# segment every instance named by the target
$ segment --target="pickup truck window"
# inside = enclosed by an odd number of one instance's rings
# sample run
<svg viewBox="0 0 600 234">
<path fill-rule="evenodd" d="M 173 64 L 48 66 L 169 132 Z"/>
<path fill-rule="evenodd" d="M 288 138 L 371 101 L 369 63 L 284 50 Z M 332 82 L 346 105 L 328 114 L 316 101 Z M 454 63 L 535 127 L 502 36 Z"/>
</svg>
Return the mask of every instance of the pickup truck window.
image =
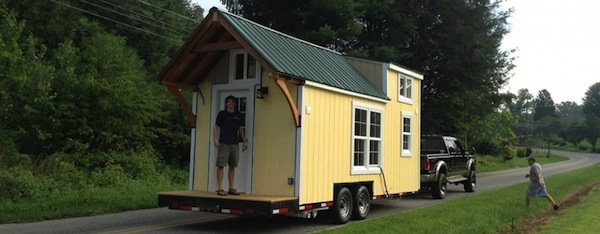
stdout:
<svg viewBox="0 0 600 234">
<path fill-rule="evenodd" d="M 446 145 L 448 146 L 448 150 L 450 154 L 457 154 L 458 152 L 457 147 L 454 140 L 448 140 L 450 139 L 446 140 Z"/>
<path fill-rule="evenodd" d="M 446 152 L 446 147 L 444 142 L 442 138 L 421 138 L 421 147 L 423 151 L 436 152 Z"/>
</svg>

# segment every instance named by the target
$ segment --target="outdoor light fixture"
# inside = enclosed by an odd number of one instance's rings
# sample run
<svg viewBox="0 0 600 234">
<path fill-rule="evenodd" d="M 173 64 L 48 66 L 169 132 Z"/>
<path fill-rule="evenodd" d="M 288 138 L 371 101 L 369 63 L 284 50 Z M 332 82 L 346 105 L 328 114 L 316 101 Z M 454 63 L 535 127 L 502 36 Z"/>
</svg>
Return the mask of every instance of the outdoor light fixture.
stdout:
<svg viewBox="0 0 600 234">
<path fill-rule="evenodd" d="M 258 85 L 255 85 L 256 93 L 256 98 L 259 99 L 264 99 L 265 95 L 268 94 L 268 87 L 264 87 L 260 84 L 256 84 Z"/>
</svg>

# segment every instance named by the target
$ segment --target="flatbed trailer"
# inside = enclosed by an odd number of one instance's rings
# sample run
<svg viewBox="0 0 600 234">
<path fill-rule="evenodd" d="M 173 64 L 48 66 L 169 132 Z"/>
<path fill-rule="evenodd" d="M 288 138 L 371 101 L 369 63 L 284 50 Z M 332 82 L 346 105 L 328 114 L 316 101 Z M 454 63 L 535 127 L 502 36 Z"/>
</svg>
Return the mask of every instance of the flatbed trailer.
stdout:
<svg viewBox="0 0 600 234">
<path fill-rule="evenodd" d="M 250 194 L 242 194 L 234 196 L 221 196 L 213 192 L 194 190 L 185 190 L 183 191 L 159 192 L 159 206 L 166 206 L 172 209 L 208 212 L 244 215 L 271 216 L 275 214 L 282 214 L 290 212 L 297 212 L 302 208 L 298 206 L 298 198 L 294 197 L 256 195 Z"/>
<path fill-rule="evenodd" d="M 168 207 L 169 209 L 191 211 L 253 216 L 262 216 L 269 217 L 275 215 L 283 215 L 307 218 L 315 218 L 318 212 L 328 210 L 334 205 L 334 201 L 321 202 L 317 203 L 299 205 L 299 199 L 296 197 L 256 195 L 250 194 L 242 194 L 234 196 L 222 196 L 218 195 L 214 192 L 193 190 L 181 190 L 183 191 L 160 192 L 158 201 L 159 207 Z M 388 199 L 399 199 L 406 195 L 411 195 L 417 191 L 398 194 L 387 194 L 372 196 L 371 200 Z"/>
</svg>

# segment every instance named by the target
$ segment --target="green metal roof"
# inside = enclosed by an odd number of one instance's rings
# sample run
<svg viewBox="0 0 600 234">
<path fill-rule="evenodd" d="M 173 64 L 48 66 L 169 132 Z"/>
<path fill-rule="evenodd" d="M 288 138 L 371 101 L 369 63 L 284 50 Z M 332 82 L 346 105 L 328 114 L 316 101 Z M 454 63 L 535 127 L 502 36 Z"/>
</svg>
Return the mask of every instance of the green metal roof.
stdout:
<svg viewBox="0 0 600 234">
<path fill-rule="evenodd" d="M 386 94 L 378 88 L 361 73 L 340 53 L 293 37 L 263 26 L 233 14 L 218 10 L 221 14 L 231 25 L 278 73 L 292 77 L 322 84 L 366 95 L 389 100 Z"/>
</svg>

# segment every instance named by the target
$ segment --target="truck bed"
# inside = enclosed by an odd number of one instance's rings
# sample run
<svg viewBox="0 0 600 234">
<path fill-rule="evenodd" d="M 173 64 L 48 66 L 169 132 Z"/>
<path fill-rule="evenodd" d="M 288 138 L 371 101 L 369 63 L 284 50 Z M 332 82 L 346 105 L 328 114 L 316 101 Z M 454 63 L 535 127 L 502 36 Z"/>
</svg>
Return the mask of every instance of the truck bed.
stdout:
<svg viewBox="0 0 600 234">
<path fill-rule="evenodd" d="M 162 192 L 158 193 L 158 204 L 162 207 L 166 206 L 172 209 L 222 213 L 242 215 L 262 215 L 270 216 L 274 214 L 279 214 L 298 211 L 298 197 L 270 196 L 247 194 L 220 196 L 215 192 L 210 191 L 192 190 L 184 190 L 180 191 Z"/>
</svg>

